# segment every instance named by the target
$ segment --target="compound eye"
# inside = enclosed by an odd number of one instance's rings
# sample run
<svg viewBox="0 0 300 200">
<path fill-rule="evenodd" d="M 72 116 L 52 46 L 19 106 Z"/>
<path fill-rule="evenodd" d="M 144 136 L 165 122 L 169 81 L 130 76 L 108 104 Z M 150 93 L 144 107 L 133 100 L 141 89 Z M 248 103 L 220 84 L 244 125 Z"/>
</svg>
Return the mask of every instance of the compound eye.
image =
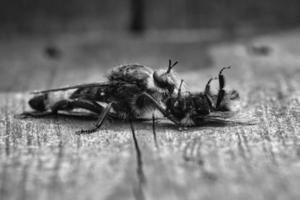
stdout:
<svg viewBox="0 0 300 200">
<path fill-rule="evenodd" d="M 174 88 L 174 83 L 170 80 L 173 80 L 169 78 L 169 74 L 166 74 L 166 73 L 159 70 L 160 71 L 155 71 L 153 74 L 153 78 L 156 86 L 158 86 L 160 88 L 167 89 L 172 92 Z"/>
<path fill-rule="evenodd" d="M 155 71 L 153 74 L 154 81 L 160 84 L 163 82 L 163 76 L 162 78 L 163 74 L 161 73 L 159 72 L 161 71 Z"/>
</svg>

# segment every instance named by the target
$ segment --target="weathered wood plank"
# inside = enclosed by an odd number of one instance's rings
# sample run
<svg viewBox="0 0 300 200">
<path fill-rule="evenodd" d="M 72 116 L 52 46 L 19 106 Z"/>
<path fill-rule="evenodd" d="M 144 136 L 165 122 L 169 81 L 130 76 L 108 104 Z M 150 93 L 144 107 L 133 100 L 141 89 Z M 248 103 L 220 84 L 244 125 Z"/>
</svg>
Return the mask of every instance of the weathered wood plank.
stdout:
<svg viewBox="0 0 300 200">
<path fill-rule="evenodd" d="M 137 172 L 137 160 L 129 124 L 119 122 L 110 124 L 106 123 L 103 129 L 94 134 L 77 136 L 73 133 L 78 129 L 92 125 L 95 121 L 59 117 L 55 118 L 19 120 L 13 118 L 13 114 L 18 113 L 28 108 L 26 104 L 27 93 L 0 93 L 0 195 L 1 199 L 148 199 L 295 199 L 299 198 L 300 170 L 300 101 L 299 82 L 300 74 L 297 42 L 299 38 L 292 34 L 259 38 L 254 40 L 268 43 L 274 49 L 269 56 L 258 56 L 248 52 L 243 41 L 231 44 L 216 44 L 210 47 L 208 53 L 215 66 L 234 65 L 233 70 L 227 72 L 228 83 L 240 90 L 245 107 L 237 119 L 257 118 L 257 124 L 249 126 L 235 125 L 217 126 L 213 125 L 190 129 L 186 131 L 178 131 L 170 124 L 157 123 L 158 150 L 154 143 L 151 123 L 135 123 L 136 135 L 141 152 L 143 170 L 146 181 L 144 185 L 140 183 Z M 28 82 L 24 89 L 35 89 L 37 83 L 39 87 L 47 87 L 70 83 L 85 77 L 87 81 L 97 78 L 96 73 L 102 74 L 107 68 L 96 68 L 109 63 L 107 58 L 102 64 L 94 54 L 77 64 L 72 59 L 91 48 L 100 54 L 102 47 L 93 47 L 86 41 L 81 44 L 76 43 L 71 47 L 72 42 L 60 43 L 65 48 L 69 48 L 66 52 L 64 60 L 58 62 L 57 72 L 52 81 L 48 81 L 49 74 L 28 79 L 30 73 L 24 70 Z M 171 55 L 181 55 L 182 47 L 186 47 L 181 59 L 194 58 L 186 66 L 193 66 L 198 60 L 196 55 L 201 45 L 187 44 L 161 46 L 161 44 L 149 44 L 154 51 L 161 47 L 167 49 L 156 59 L 157 53 L 142 53 L 135 55 L 138 60 L 149 64 L 153 61 L 158 64 L 165 62 L 162 56 Z M 179 69 L 193 90 L 199 90 L 210 76 L 217 72 L 219 68 L 194 69 Z M 137 49 L 122 56 L 133 59 Z M 79 68 L 83 64 L 90 66 L 88 70 Z M 36 62 L 26 60 L 26 66 Z M 76 45 L 85 46 L 81 52 Z M 15 90 L 19 90 L 21 86 L 11 86 Z M 117 50 L 111 50 L 117 52 L 113 56 L 122 54 Z M 65 72 L 71 72 L 70 76 L 65 76 Z M 5 86 L 3 90 L 10 90 Z M 17 66 L 16 72 L 20 72 Z"/>
</svg>

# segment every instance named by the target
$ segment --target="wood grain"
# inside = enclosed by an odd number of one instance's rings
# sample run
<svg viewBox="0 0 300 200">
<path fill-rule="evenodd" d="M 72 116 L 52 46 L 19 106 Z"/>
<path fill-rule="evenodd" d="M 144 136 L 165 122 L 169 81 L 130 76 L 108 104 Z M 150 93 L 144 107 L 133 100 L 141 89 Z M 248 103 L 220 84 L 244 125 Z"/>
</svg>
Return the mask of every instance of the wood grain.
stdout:
<svg viewBox="0 0 300 200">
<path fill-rule="evenodd" d="M 212 43 L 208 45 L 200 41 L 186 44 L 163 43 L 150 41 L 133 43 L 130 39 L 111 42 L 99 41 L 85 37 L 59 37 L 53 39 L 64 52 L 60 60 L 50 60 L 42 55 L 45 39 L 36 40 L 26 39 L 8 43 L 3 40 L 0 54 L 1 58 L 0 131 L 0 199 L 105 199 L 109 200 L 124 199 L 298 199 L 300 194 L 299 188 L 300 182 L 300 90 L 299 31 L 277 35 L 257 37 L 230 43 Z M 91 126 L 95 121 L 60 117 L 52 118 L 18 120 L 13 115 L 28 109 L 26 102 L 29 97 L 27 90 L 40 89 L 62 85 L 98 80 L 110 66 L 127 61 L 135 61 L 156 66 L 166 66 L 168 57 L 180 57 L 180 74 L 189 84 L 192 90 L 201 90 L 209 77 L 217 73 L 221 66 L 233 65 L 233 69 L 226 72 L 228 83 L 240 91 L 244 108 L 235 120 L 257 119 L 256 125 L 245 125 L 231 124 L 219 126 L 213 124 L 178 132 L 174 126 L 165 122 L 156 124 L 157 148 L 154 142 L 151 123 L 134 123 L 136 137 L 140 151 L 142 169 L 138 169 L 137 154 L 129 124 L 118 122 L 105 124 L 102 130 L 90 135 L 74 135 L 75 130 Z M 272 49 L 269 55 L 256 55 L 248 49 L 254 43 L 263 43 Z M 139 170 L 143 171 L 145 180 L 141 180 Z"/>
</svg>

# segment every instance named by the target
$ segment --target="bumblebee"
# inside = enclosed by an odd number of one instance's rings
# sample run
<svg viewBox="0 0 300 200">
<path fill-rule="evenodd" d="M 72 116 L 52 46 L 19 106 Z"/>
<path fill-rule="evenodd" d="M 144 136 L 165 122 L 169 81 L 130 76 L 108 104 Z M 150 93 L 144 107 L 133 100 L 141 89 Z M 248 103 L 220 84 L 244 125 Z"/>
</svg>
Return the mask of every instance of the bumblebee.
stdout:
<svg viewBox="0 0 300 200">
<path fill-rule="evenodd" d="M 239 93 L 235 90 L 225 90 L 225 78 L 223 74 L 223 70 L 231 68 L 230 67 L 225 67 L 220 70 L 218 77 L 212 78 L 208 81 L 203 92 L 198 92 L 194 93 L 186 92 L 182 94 L 180 87 L 177 96 L 171 96 L 165 100 L 165 106 L 156 101 L 156 99 L 149 94 L 145 94 L 156 106 L 163 114 L 165 116 L 175 123 L 178 127 L 198 126 L 206 122 L 223 120 L 225 122 L 224 120 L 233 116 L 239 109 L 240 102 L 240 98 Z M 210 87 L 211 80 L 219 79 L 219 89 L 217 94 L 212 94 Z"/>
</svg>

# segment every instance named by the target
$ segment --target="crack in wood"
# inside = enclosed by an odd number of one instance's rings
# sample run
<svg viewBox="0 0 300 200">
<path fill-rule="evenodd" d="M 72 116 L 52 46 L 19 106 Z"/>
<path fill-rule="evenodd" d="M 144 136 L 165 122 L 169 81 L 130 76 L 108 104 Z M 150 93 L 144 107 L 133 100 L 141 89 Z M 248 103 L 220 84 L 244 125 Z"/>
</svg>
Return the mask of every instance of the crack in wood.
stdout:
<svg viewBox="0 0 300 200">
<path fill-rule="evenodd" d="M 156 121 L 155 116 L 153 112 L 152 118 L 152 122 L 153 136 L 154 142 L 156 149 L 159 149 L 158 141 L 157 140 L 156 126 L 155 122 L 156 124 L 155 119 Z"/>
<path fill-rule="evenodd" d="M 136 188 L 135 187 L 133 192 L 136 200 L 145 200 L 144 187 L 146 183 L 146 178 L 144 174 L 143 167 L 143 165 L 142 154 L 137 140 L 135 131 L 132 120 L 131 119 L 129 120 L 131 129 L 135 149 L 136 153 L 137 169 L 136 171 L 138 180 L 138 185 Z"/>
</svg>

